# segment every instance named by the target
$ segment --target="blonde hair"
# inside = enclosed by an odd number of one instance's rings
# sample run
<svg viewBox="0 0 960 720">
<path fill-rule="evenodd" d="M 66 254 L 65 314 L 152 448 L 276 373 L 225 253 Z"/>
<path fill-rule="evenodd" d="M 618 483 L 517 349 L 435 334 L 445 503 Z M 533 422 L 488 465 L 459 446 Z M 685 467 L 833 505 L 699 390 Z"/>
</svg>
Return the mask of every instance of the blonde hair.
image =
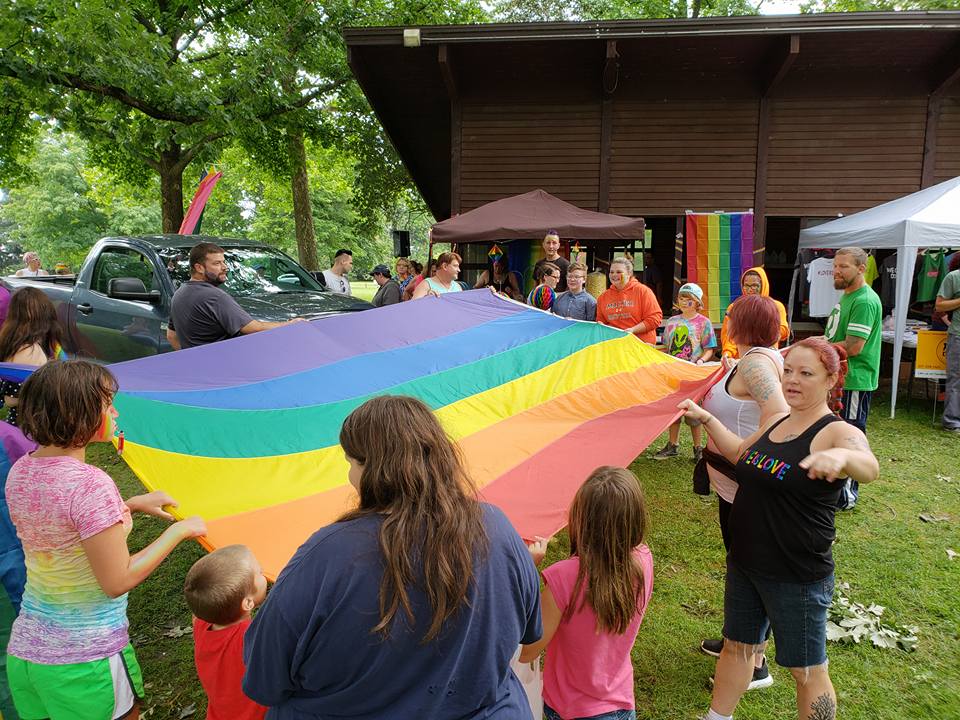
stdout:
<svg viewBox="0 0 960 720">
<path fill-rule="evenodd" d="M 216 625 L 225 625 L 235 622 L 243 615 L 242 600 L 256 591 L 254 571 L 251 565 L 252 551 L 245 545 L 235 544 L 218 549 L 197 561 L 187 573 L 184 586 L 185 599 L 191 611 L 197 618 Z"/>
<path fill-rule="evenodd" d="M 616 264 L 619 264 L 625 267 L 628 274 L 632 275 L 634 271 L 634 264 L 632 259 L 628 257 L 614 258 L 610 263 L 610 267 Z"/>
<path fill-rule="evenodd" d="M 579 271 L 586 275 L 588 272 L 587 267 L 584 263 L 580 262 L 573 262 L 568 265 L 567 271 L 568 277 L 571 272 Z"/>
<path fill-rule="evenodd" d="M 858 266 L 864 266 L 867 264 L 868 256 L 867 252 L 863 249 L 858 247 L 844 247 L 846 248 L 841 248 L 836 251 L 835 255 L 848 255 L 855 261 Z"/>
</svg>

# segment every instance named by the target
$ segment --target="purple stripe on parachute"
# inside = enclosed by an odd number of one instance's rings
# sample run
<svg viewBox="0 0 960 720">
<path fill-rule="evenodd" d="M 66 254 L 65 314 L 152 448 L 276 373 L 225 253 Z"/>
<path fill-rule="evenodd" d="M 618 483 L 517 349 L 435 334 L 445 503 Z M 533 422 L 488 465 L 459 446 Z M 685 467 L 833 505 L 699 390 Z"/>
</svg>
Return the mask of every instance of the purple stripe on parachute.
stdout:
<svg viewBox="0 0 960 720">
<path fill-rule="evenodd" d="M 444 295 L 371 310 L 348 313 L 276 329 L 269 333 L 289 333 L 284 346 L 297 348 L 298 352 L 282 355 L 276 354 L 277 340 L 261 333 L 168 354 L 110 365 L 122 391 L 168 391 L 201 390 L 249 384 L 304 371 L 360 354 L 387 351 L 459 332 L 474 326 L 529 310 L 525 305 L 506 303 L 485 289 Z"/>
</svg>

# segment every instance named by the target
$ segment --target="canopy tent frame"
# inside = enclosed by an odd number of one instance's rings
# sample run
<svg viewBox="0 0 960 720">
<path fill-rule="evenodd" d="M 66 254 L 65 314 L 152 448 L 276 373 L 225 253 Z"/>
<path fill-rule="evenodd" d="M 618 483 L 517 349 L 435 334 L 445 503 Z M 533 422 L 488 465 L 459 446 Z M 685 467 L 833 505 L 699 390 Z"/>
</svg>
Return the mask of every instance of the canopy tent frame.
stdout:
<svg viewBox="0 0 960 720">
<path fill-rule="evenodd" d="M 926 248 L 960 247 L 960 176 L 879 206 L 811 228 L 801 230 L 791 289 L 789 318 L 792 323 L 795 290 L 800 270 L 800 252 L 805 249 L 841 249 L 847 247 L 860 247 L 866 249 L 897 249 L 897 280 L 894 311 L 895 328 L 890 418 L 895 418 L 901 357 L 910 295 L 918 250 Z"/>
</svg>

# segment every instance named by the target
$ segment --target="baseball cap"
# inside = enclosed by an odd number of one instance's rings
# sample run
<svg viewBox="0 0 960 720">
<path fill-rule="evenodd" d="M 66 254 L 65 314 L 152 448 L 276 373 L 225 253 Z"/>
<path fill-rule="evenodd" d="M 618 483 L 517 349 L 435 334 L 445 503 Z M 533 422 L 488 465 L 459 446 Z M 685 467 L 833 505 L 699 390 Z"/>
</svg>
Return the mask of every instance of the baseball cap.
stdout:
<svg viewBox="0 0 960 720">
<path fill-rule="evenodd" d="M 703 291 L 700 286 L 695 283 L 686 283 L 679 288 L 678 295 L 684 293 L 694 296 L 698 301 L 702 301 L 703 297 Z"/>
<path fill-rule="evenodd" d="M 391 277 L 392 274 L 388 266 L 384 264 L 378 264 L 370 273 L 370 275 L 374 275 L 378 274 L 382 275 L 386 277 Z"/>
</svg>

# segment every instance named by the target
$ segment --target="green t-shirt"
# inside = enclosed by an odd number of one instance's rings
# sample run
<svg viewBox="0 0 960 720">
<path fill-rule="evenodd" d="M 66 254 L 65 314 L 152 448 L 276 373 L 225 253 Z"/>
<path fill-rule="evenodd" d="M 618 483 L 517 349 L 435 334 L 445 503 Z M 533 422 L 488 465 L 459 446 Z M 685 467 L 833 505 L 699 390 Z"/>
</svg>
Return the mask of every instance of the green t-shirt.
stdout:
<svg viewBox="0 0 960 720">
<path fill-rule="evenodd" d="M 944 253 L 937 251 L 929 251 L 922 256 L 916 282 L 916 302 L 928 302 L 934 300 L 938 293 L 940 285 L 948 271 L 948 267 Z"/>
<path fill-rule="evenodd" d="M 955 270 L 947 274 L 938 292 L 938 295 L 948 300 L 957 299 L 960 295 L 960 270 Z M 951 322 L 948 328 L 948 334 L 956 336 L 960 336 L 960 310 L 954 310 L 952 314 Z"/>
<path fill-rule="evenodd" d="M 850 336 L 865 339 L 865 345 L 859 354 L 849 359 L 848 368 L 843 390 L 873 391 L 878 387 L 881 346 L 882 306 L 878 295 L 869 286 L 865 285 L 851 293 L 844 293 L 828 318 L 825 333 L 827 339 L 832 342 L 841 342 Z"/>
</svg>

